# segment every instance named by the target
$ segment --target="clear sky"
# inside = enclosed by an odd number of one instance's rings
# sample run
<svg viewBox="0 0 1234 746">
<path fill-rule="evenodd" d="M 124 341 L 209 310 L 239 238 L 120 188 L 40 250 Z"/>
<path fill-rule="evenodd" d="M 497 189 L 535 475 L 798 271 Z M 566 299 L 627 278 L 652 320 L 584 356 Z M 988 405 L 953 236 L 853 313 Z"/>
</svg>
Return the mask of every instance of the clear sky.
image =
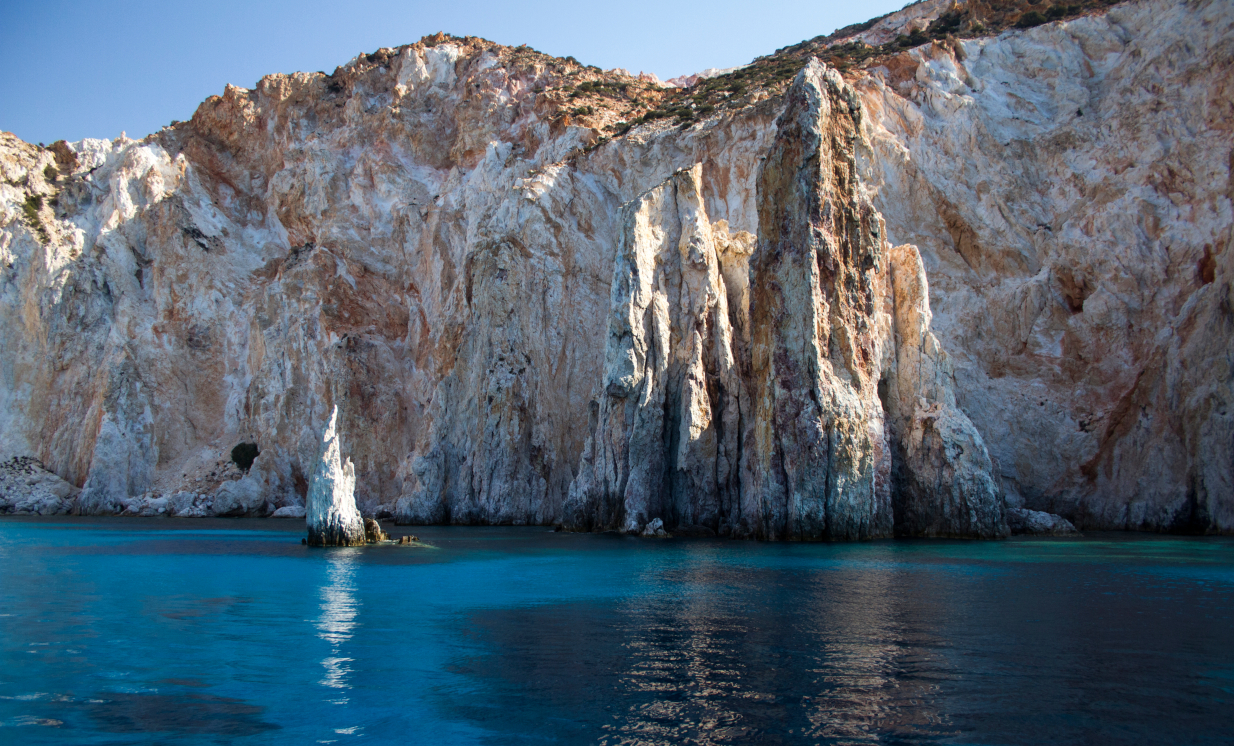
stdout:
<svg viewBox="0 0 1234 746">
<path fill-rule="evenodd" d="M 575 57 L 584 64 L 652 72 L 663 78 L 743 64 L 760 55 L 903 7 L 904 0 L 792 2 L 788 0 L 684 2 L 648 0 L 596 3 L 556 0 L 509 1 L 331 0 L 0 0 L 0 128 L 33 143 L 88 137 L 145 136 L 174 120 L 188 120 L 204 97 L 221 92 L 227 82 L 249 88 L 264 74 L 334 69 L 360 53 L 410 43 L 437 31 L 482 37 L 507 45 L 527 44 L 551 55 Z"/>
</svg>

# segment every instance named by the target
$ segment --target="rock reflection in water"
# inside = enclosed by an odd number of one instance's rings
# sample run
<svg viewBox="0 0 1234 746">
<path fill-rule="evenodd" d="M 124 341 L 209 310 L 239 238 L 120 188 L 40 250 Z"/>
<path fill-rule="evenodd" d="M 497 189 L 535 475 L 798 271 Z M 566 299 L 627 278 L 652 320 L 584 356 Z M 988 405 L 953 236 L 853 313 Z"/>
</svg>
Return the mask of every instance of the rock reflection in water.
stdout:
<svg viewBox="0 0 1234 746">
<path fill-rule="evenodd" d="M 941 736 L 945 722 L 934 707 L 935 679 L 947 676 L 946 663 L 931 651 L 932 639 L 905 639 L 899 605 L 912 602 L 913 594 L 888 571 L 833 571 L 803 578 L 760 572 L 745 573 L 739 594 L 731 593 L 734 576 L 721 565 L 704 565 L 662 577 L 688 591 L 680 601 L 636 605 L 627 610 L 629 667 L 620 684 L 620 698 L 634 701 L 608 729 L 605 744 L 697 742 L 706 743 L 792 741 L 822 739 L 849 742 L 874 742 L 889 735 Z M 759 592 L 760 586 L 765 598 L 758 608 L 744 608 L 732 598 Z M 809 602 L 805 607 L 786 603 L 788 594 Z"/>
<path fill-rule="evenodd" d="M 359 606 L 355 595 L 353 563 L 358 559 L 356 549 L 333 549 L 328 572 L 328 584 L 322 586 L 320 593 L 320 615 L 315 625 L 318 637 L 330 643 L 330 654 L 320 662 L 325 672 L 319 683 L 327 688 L 345 690 L 351 688 L 348 678 L 351 673 L 352 658 L 341 655 L 342 646 L 352 638 Z M 334 704 L 344 704 L 348 701 L 346 697 L 327 700 Z"/>
<path fill-rule="evenodd" d="M 809 721 L 808 737 L 848 743 L 877 742 L 888 737 L 937 736 L 946 733 L 947 718 L 940 714 L 938 682 L 954 677 L 947 662 L 938 652 L 943 643 L 935 636 L 911 630 L 911 620 L 920 617 L 923 600 L 920 586 L 904 574 L 890 569 L 836 570 L 812 581 L 809 596 L 811 606 L 806 635 L 817 642 L 807 673 L 812 677 L 807 689 L 819 694 L 805 697 L 802 703 Z"/>
<path fill-rule="evenodd" d="M 114 733 L 169 733 L 181 735 L 198 734 L 212 734 L 232 739 L 259 734 L 280 727 L 262 719 L 264 708 L 231 698 L 194 694 L 174 695 L 154 693 L 106 693 L 106 699 L 92 700 L 83 706 L 102 731 Z"/>
<path fill-rule="evenodd" d="M 1234 540 L 1125 537 L 997 542 L 879 542 L 845 545 L 652 540 L 550 533 L 542 529 L 439 529 L 431 553 L 388 547 L 326 551 L 299 546 L 299 534 L 263 532 L 268 544 L 294 544 L 301 558 L 213 553 L 208 563 L 191 546 L 178 555 L 67 555 L 65 546 L 115 544 L 118 531 L 102 520 L 100 526 L 0 524 L 0 558 L 7 570 L 0 597 L 0 742 L 36 746 L 79 744 L 408 742 L 476 744 L 915 744 L 940 743 L 1054 744 L 1227 743 L 1234 653 Z M 235 531 L 219 531 L 219 544 L 235 544 Z M 145 534 L 126 531 L 124 540 L 140 545 Z"/>
<path fill-rule="evenodd" d="M 913 742 L 955 736 L 959 731 L 942 712 L 941 687 L 958 677 L 943 640 L 919 623 L 941 612 L 931 594 L 947 593 L 886 565 L 810 570 L 735 566 L 721 558 L 709 561 L 704 552 L 686 567 L 650 569 L 637 583 L 648 591 L 609 609 L 585 604 L 480 611 L 466 623 L 488 653 L 465 659 L 454 670 L 476 680 L 495 697 L 484 703 L 450 704 L 468 719 L 489 720 L 529 696 L 555 712 L 608 712 L 601 721 L 520 722 L 511 729 L 568 742 L 597 742 L 605 745 L 692 743 L 860 743 L 899 739 Z"/>
</svg>

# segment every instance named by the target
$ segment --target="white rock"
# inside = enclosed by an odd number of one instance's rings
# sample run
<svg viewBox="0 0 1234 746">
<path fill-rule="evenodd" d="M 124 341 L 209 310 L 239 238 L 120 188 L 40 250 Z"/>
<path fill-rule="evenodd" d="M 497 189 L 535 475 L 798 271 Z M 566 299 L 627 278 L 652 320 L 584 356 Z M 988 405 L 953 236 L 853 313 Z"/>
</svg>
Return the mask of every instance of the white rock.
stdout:
<svg viewBox="0 0 1234 746">
<path fill-rule="evenodd" d="M 0 464 L 0 514 L 39 515 L 61 515 L 70 513 L 79 490 L 56 475 L 46 470 L 37 459 L 19 457 Z"/>
<path fill-rule="evenodd" d="M 225 482 L 214 495 L 212 502 L 212 511 L 214 515 L 231 517 L 249 515 L 257 511 L 265 504 L 266 492 L 264 483 L 255 475 L 250 475 L 236 481 Z"/>
<path fill-rule="evenodd" d="M 916 244 L 928 272 L 934 334 L 955 360 L 956 397 L 998 462 L 1003 489 L 1023 497 L 1027 508 L 1066 514 L 1082 528 L 1234 531 L 1234 371 L 1230 360 L 1234 205 L 1230 158 L 1234 137 L 1211 106 L 1229 98 L 1228 40 L 1234 35 L 1234 4 L 1218 1 L 1185 3 L 1151 0 L 1116 4 L 1108 12 L 952 45 L 937 43 L 909 51 L 857 84 L 866 113 L 860 175 L 895 242 Z"/>
<path fill-rule="evenodd" d="M 322 446 L 317 469 L 309 486 L 306 513 L 308 532 L 308 543 L 313 546 L 359 546 L 365 543 L 364 525 L 354 499 L 355 477 L 351 459 L 341 460 L 339 437 L 336 430 L 338 409 L 335 405 L 321 439 Z"/>
</svg>

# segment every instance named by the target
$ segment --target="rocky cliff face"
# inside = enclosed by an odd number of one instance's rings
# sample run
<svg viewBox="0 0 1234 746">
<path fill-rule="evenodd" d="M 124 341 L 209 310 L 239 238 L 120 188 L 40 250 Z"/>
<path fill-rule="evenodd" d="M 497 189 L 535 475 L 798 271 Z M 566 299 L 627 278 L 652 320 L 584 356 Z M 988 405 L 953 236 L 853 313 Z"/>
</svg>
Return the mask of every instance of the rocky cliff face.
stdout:
<svg viewBox="0 0 1234 746">
<path fill-rule="evenodd" d="M 1226 3 L 1144 1 L 996 37 L 937 40 L 838 74 L 815 61 L 788 85 L 668 122 L 616 126 L 614 110 L 562 109 L 567 75 L 591 75 L 569 95 L 625 84 L 639 96 L 659 96 L 642 84 L 474 39 L 440 38 L 360 57 L 332 74 L 277 75 L 206 101 L 192 119 L 143 140 L 89 141 L 38 149 L 4 134 L 0 153 L 0 456 L 33 456 L 81 490 L 80 512 L 141 512 L 160 499 L 196 512 L 265 514 L 304 503 L 328 411 L 352 451 L 360 510 L 418 522 L 549 524 L 642 531 L 649 523 L 763 538 L 861 538 L 893 534 L 993 536 L 1006 532 L 1002 504 L 1055 511 L 1084 526 L 1234 531 L 1234 427 L 1231 349 L 1231 10 Z M 220 468 L 237 443 L 258 443 L 261 453 L 247 473 Z M 924 25 L 947 8 L 930 5 L 883 22 Z"/>
<path fill-rule="evenodd" d="M 1231 274 L 1234 72 L 1234 16 L 1228 3 L 1140 3 L 1120 4 L 1107 12 L 990 39 L 922 46 L 856 82 L 867 113 L 864 135 L 871 146 L 860 170 L 893 240 L 919 246 L 929 278 L 934 328 L 943 347 L 955 357 L 958 402 L 990 445 L 1003 487 L 1014 503 L 1067 515 L 1080 527 L 1228 531 L 1234 528 L 1234 408 Z"/>
</svg>

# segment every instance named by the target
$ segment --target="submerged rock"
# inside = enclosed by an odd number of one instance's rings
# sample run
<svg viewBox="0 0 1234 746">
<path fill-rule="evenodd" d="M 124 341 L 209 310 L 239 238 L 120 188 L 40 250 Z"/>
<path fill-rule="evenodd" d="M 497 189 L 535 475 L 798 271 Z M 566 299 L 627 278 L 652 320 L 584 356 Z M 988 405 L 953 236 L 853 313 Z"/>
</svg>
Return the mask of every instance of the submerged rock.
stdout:
<svg viewBox="0 0 1234 746">
<path fill-rule="evenodd" d="M 366 541 L 364 526 L 354 498 L 355 479 L 354 468 L 350 460 L 341 458 L 339 439 L 336 429 L 338 409 L 335 405 L 321 439 L 322 445 L 317 467 L 309 487 L 306 511 L 308 536 L 307 543 L 313 546 L 362 546 Z"/>
</svg>

